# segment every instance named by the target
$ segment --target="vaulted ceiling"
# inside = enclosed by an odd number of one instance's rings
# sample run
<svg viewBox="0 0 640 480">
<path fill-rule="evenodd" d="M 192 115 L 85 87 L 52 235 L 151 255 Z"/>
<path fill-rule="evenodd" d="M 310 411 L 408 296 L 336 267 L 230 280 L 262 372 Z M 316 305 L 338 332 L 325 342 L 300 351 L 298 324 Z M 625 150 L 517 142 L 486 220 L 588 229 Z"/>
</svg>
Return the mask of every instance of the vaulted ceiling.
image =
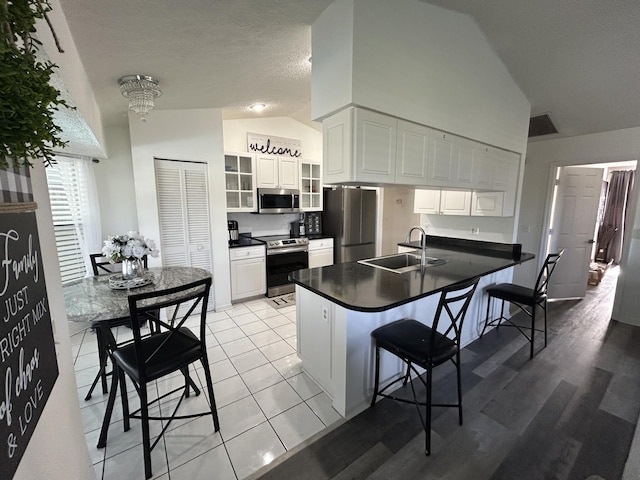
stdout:
<svg viewBox="0 0 640 480">
<path fill-rule="evenodd" d="M 191 0 L 187 2 L 160 0 L 111 0 L 105 1 L 59 0 L 62 7 L 106 125 L 126 122 L 127 101 L 120 94 L 117 81 L 121 76 L 133 74 L 154 75 L 159 81 L 164 94 L 156 101 L 157 109 L 221 108 L 225 119 L 238 118 L 288 116 L 319 128 L 310 118 L 311 24 L 333 0 Z M 640 5 L 637 0 L 604 1 L 600 0 L 482 0 L 428 0 L 432 4 L 470 15 L 477 23 L 532 105 L 532 114 L 549 113 L 559 131 L 555 136 L 568 136 L 640 126 Z M 247 108 L 255 102 L 267 103 L 268 109 L 258 114 Z"/>
</svg>

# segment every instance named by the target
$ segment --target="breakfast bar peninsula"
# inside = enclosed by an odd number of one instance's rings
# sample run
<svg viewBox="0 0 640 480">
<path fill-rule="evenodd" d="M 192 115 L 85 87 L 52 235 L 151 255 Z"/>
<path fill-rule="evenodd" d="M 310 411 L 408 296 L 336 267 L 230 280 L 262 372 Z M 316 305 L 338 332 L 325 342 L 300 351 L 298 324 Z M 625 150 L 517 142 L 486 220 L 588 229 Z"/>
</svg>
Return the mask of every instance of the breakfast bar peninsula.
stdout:
<svg viewBox="0 0 640 480">
<path fill-rule="evenodd" d="M 533 254 L 521 253 L 520 245 L 477 241 L 442 237 L 426 236 L 426 262 L 421 261 L 421 249 L 417 241 L 400 244 L 401 249 L 409 252 L 379 258 L 296 271 L 289 276 L 296 286 L 297 346 L 303 368 L 326 392 L 333 399 L 333 407 L 345 418 L 353 417 L 369 405 L 373 391 L 374 375 L 374 351 L 370 333 L 382 325 L 403 318 L 409 317 L 430 324 L 439 299 L 438 293 L 445 287 L 477 276 L 481 278 L 463 325 L 462 338 L 463 346 L 478 338 L 485 321 L 487 300 L 484 289 L 499 282 L 511 282 L 513 266 L 534 258 Z M 380 376 L 382 385 L 401 374 L 401 362 L 382 353 Z"/>
</svg>

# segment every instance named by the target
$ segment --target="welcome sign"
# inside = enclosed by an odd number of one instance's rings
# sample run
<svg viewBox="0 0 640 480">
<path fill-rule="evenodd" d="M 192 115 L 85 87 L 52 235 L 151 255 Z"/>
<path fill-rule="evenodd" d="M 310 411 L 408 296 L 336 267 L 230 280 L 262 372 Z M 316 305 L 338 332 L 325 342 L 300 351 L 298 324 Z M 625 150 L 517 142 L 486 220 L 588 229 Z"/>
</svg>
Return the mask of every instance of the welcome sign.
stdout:
<svg viewBox="0 0 640 480">
<path fill-rule="evenodd" d="M 35 213 L 20 213 L 0 214 L 0 478 L 12 478 L 35 429 L 58 376 L 58 369 L 50 314 L 41 256 Z"/>
<path fill-rule="evenodd" d="M 290 139 L 254 133 L 247 133 L 247 151 L 251 153 L 258 153 L 293 157 L 297 158 L 302 156 L 301 145 L 300 140 Z"/>
</svg>

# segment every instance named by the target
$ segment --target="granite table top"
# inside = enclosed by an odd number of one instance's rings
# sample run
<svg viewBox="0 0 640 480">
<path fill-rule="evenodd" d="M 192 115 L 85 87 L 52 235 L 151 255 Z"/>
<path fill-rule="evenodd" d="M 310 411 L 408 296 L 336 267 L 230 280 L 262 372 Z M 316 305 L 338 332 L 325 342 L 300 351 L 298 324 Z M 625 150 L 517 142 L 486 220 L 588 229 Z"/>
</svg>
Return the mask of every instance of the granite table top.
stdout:
<svg viewBox="0 0 640 480">
<path fill-rule="evenodd" d="M 211 273 L 204 269 L 192 267 L 154 267 L 145 272 L 151 280 L 150 284 L 135 288 L 127 289 L 112 289 L 109 280 L 112 275 L 104 275 L 89 277 L 67 284 L 63 288 L 68 320 L 78 322 L 91 322 L 125 317 L 129 316 L 128 295 L 162 290 L 190 283 L 205 278 L 211 277 Z M 120 274 L 114 274 L 117 278 Z"/>
<path fill-rule="evenodd" d="M 522 253 L 515 257 L 502 257 L 439 247 L 427 249 L 427 256 L 447 261 L 442 265 L 437 265 L 403 273 L 396 273 L 356 262 L 352 262 L 296 271 L 291 274 L 290 278 L 295 284 L 307 289 L 347 309 L 366 312 L 379 312 L 405 304 L 440 291 L 444 287 L 478 276 L 482 276 L 517 265 L 535 258 L 534 254 Z"/>
</svg>

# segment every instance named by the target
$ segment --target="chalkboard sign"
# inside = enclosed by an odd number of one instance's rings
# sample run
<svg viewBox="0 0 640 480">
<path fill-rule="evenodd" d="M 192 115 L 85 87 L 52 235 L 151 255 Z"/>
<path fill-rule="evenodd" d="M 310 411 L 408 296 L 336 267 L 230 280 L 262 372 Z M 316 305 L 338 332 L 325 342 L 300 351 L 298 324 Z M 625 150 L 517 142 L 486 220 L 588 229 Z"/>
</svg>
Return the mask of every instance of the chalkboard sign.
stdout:
<svg viewBox="0 0 640 480">
<path fill-rule="evenodd" d="M 35 215 L 31 213 L 0 214 L 0 478 L 7 479 L 13 477 L 33 433 L 58 376 L 58 368 Z"/>
</svg>

